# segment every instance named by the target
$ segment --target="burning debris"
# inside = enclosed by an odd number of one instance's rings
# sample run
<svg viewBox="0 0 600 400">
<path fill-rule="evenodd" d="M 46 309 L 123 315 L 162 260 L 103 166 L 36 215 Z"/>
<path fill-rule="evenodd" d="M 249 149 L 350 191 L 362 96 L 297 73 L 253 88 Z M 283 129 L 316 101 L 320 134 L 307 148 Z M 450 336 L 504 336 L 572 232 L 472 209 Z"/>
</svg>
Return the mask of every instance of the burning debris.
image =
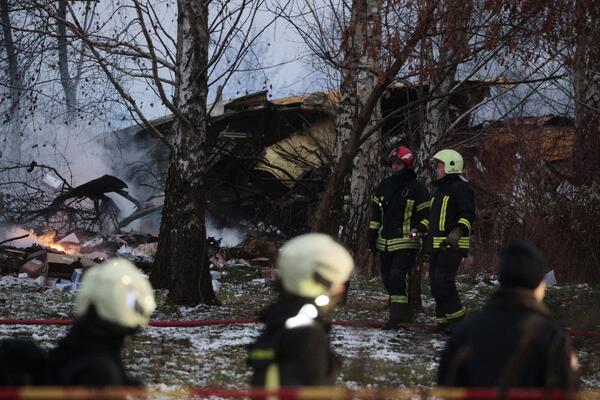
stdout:
<svg viewBox="0 0 600 400">
<path fill-rule="evenodd" d="M 4 245 L 0 245 L 0 273 L 17 273 L 20 278 L 32 279 L 41 286 L 50 287 L 56 287 L 62 290 L 76 290 L 81 277 L 86 270 L 111 257 L 120 257 L 129 259 L 138 265 L 142 269 L 148 271 L 156 250 L 157 238 L 147 235 L 126 234 L 112 235 L 107 237 L 93 236 L 89 233 L 82 230 L 76 230 L 61 236 L 54 230 L 37 231 L 33 229 L 13 228 L 8 231 L 16 235 L 6 240 Z M 6 246 L 8 242 L 13 246 Z"/>
</svg>

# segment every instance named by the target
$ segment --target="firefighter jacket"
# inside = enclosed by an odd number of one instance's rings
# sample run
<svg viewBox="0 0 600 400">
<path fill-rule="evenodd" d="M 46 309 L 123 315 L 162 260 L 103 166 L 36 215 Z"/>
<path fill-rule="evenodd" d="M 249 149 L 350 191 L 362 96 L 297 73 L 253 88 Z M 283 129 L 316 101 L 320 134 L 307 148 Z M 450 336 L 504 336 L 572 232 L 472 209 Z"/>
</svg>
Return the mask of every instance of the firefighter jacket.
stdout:
<svg viewBox="0 0 600 400">
<path fill-rule="evenodd" d="M 531 290 L 516 288 L 500 288 L 490 299 L 481 312 L 472 316 L 460 323 L 447 343 L 441 357 L 438 374 L 438 383 L 443 386 L 472 387 L 508 387 L 562 389 L 574 389 L 577 380 L 575 371 L 576 359 L 568 337 L 558 323 L 551 318 L 546 307 L 535 299 Z"/>
<path fill-rule="evenodd" d="M 369 225 L 369 239 L 370 243 L 376 242 L 377 249 L 383 252 L 393 252 L 401 250 L 419 249 L 420 245 L 419 240 L 411 239 L 409 236 L 411 229 L 416 228 L 419 222 L 427 218 L 430 204 L 429 199 L 429 194 L 424 184 L 417 180 L 414 171 L 406 169 L 399 174 L 394 174 L 384 179 L 379 186 L 373 200 L 372 215 Z"/>
<path fill-rule="evenodd" d="M 311 318 L 309 314 L 305 312 L 306 308 L 315 307 L 314 303 L 309 299 L 288 294 L 284 292 L 276 302 L 264 310 L 260 319 L 266 326 L 255 342 L 249 346 L 248 363 L 253 370 L 251 385 L 271 390 L 276 390 L 285 386 L 322 386 L 335 384 L 335 374 L 338 367 L 338 363 L 330 348 L 329 333 L 329 325 L 319 318 Z"/>
<path fill-rule="evenodd" d="M 65 386 L 86 386 L 95 387 L 118 386 L 135 386 L 142 385 L 142 382 L 130 376 L 125 369 L 121 354 L 126 337 L 134 333 L 135 329 L 123 327 L 100 318 L 96 312 L 94 306 L 90 306 L 88 312 L 76 320 L 66 336 L 59 343 L 57 347 L 48 354 L 48 380 L 50 385 Z"/>
<path fill-rule="evenodd" d="M 445 250 L 442 245 L 443 241 L 454 228 L 460 227 L 462 231 L 462 235 L 458 243 L 458 250 L 462 253 L 466 255 L 470 247 L 470 234 L 473 223 L 475 219 L 475 201 L 474 194 L 469 184 L 462 176 L 455 174 L 449 174 L 434 183 L 434 190 L 432 194 L 428 217 L 420 222 L 422 229 L 428 230 L 428 235 L 425 246 L 427 252 L 434 252 Z"/>
</svg>

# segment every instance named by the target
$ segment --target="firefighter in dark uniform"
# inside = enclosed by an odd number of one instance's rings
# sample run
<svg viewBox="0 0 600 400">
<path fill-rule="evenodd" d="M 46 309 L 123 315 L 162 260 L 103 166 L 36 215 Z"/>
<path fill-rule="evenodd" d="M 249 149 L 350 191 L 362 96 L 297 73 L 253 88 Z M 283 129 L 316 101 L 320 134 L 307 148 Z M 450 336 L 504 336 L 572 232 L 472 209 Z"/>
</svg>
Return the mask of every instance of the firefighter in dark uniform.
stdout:
<svg viewBox="0 0 600 400">
<path fill-rule="evenodd" d="M 475 203 L 474 194 L 467 180 L 462 176 L 463 168 L 463 157 L 457 152 L 450 149 L 444 149 L 434 155 L 433 159 L 436 163 L 436 177 L 428 218 L 420 222 L 419 231 L 428 232 L 425 248 L 430 254 L 429 272 L 430 288 L 436 303 L 435 307 L 437 330 L 450 333 L 454 326 L 464 317 L 465 313 L 456 287 L 455 278 L 462 259 L 467 256 L 470 246 L 470 235 L 475 216 Z"/>
<path fill-rule="evenodd" d="M 546 271 L 546 264 L 540 251 L 526 241 L 512 241 L 501 251 L 499 276 L 500 287 L 492 296 L 482 310 L 458 325 L 443 351 L 438 372 L 438 382 L 441 386 L 518 388 L 572 389 L 576 388 L 578 363 L 568 336 L 560 326 L 552 319 L 543 303 L 545 288 L 544 276 Z"/>
<path fill-rule="evenodd" d="M 373 209 L 368 231 L 370 251 L 380 253 L 381 273 L 384 287 L 389 295 L 390 304 L 389 311 L 389 318 L 384 325 L 384 329 L 396 329 L 399 323 L 412 321 L 411 310 L 408 303 L 408 276 L 415 262 L 416 255 L 420 247 L 420 241 L 411 236 L 411 232 L 418 226 L 419 222 L 427 218 L 429 210 L 429 194 L 424 184 L 417 180 L 413 168 L 414 156 L 410 149 L 401 146 L 391 151 L 388 157 L 391 164 L 392 174 L 381 182 L 373 199 Z"/>
<path fill-rule="evenodd" d="M 112 259 L 90 269 L 84 275 L 80 289 L 76 295 L 75 310 L 77 317 L 65 338 L 61 339 L 57 347 L 48 354 L 48 384 L 60 386 L 84 386 L 97 387 L 142 385 L 141 381 L 130 376 L 125 369 L 121 354 L 126 337 L 133 335 L 144 325 L 148 323 L 150 316 L 156 307 L 152 288 L 146 276 L 129 261 L 122 259 Z"/>
<path fill-rule="evenodd" d="M 296 237 L 282 246 L 277 259 L 278 284 L 280 292 L 277 300 L 262 312 L 260 319 L 266 326 L 255 342 L 249 346 L 248 363 L 253 372 L 251 382 L 252 386 L 273 390 L 288 386 L 322 386 L 335 384 L 337 365 L 337 360 L 330 347 L 329 334 L 329 325 L 322 319 L 343 297 L 344 285 L 348 280 L 353 269 L 353 259 L 344 247 L 325 234 L 311 233 Z"/>
</svg>

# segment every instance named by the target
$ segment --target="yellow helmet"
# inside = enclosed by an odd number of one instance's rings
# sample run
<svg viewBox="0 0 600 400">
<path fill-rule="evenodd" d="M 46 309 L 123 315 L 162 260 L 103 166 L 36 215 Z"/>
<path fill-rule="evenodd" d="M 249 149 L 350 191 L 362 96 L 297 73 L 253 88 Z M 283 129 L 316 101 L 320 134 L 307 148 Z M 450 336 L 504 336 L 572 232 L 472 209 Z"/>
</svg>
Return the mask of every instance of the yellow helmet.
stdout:
<svg viewBox="0 0 600 400">
<path fill-rule="evenodd" d="M 99 316 L 103 319 L 121 326 L 132 328 L 136 328 L 147 324 L 156 306 L 152 287 L 146 276 L 129 261 L 122 259 L 111 259 L 97 266 L 90 268 L 85 274 L 82 281 L 81 287 L 76 296 L 75 305 L 75 314 L 80 316 L 86 313 L 90 305 L 94 305 Z"/>
<path fill-rule="evenodd" d="M 456 151 L 451 149 L 443 149 L 435 154 L 433 157 L 434 160 L 440 161 L 444 163 L 444 170 L 446 174 L 461 174 L 463 171 L 463 165 L 464 165 L 462 156 Z"/>
<path fill-rule="evenodd" d="M 353 259 L 346 249 L 326 234 L 314 233 L 301 235 L 289 241 L 281 247 L 277 260 L 278 275 L 284 288 L 289 292 L 303 297 L 316 298 L 322 295 L 332 296 L 338 294 L 342 284 L 348 280 L 354 267 Z"/>
</svg>

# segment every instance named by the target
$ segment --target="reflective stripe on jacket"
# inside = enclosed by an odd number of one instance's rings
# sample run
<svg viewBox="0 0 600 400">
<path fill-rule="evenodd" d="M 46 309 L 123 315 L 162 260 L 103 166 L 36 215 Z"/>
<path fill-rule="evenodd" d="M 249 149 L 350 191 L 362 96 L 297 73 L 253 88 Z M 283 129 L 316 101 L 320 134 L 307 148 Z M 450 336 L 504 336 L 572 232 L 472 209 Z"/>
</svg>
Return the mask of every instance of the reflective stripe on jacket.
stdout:
<svg viewBox="0 0 600 400">
<path fill-rule="evenodd" d="M 420 223 L 428 229 L 428 238 L 426 242 L 426 250 L 431 251 L 437 251 L 444 250 L 441 245 L 451 231 L 458 226 L 460 227 L 463 233 L 458 243 L 458 248 L 464 252 L 468 252 L 470 248 L 470 235 L 473 223 L 476 217 L 475 210 L 475 202 L 474 193 L 467 181 L 460 176 L 455 174 L 451 174 L 434 183 L 435 189 L 432 196 L 429 212 L 429 217 Z"/>
<path fill-rule="evenodd" d="M 418 226 L 419 221 L 427 218 L 430 203 L 428 191 L 422 183 L 416 179 L 415 173 L 411 170 L 406 169 L 402 173 L 389 176 L 382 181 L 373 199 L 372 215 L 369 225 L 369 240 L 376 241 L 377 249 L 386 252 L 392 252 L 402 250 L 419 249 L 420 245 L 419 241 L 409 238 L 410 231 Z"/>
</svg>

